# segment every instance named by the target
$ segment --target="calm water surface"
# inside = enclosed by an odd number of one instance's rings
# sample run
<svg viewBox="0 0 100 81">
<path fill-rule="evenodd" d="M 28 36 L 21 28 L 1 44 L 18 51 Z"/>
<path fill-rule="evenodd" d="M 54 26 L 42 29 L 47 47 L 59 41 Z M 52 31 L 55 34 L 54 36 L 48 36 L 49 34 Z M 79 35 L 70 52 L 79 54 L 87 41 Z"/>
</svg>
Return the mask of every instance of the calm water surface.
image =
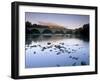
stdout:
<svg viewBox="0 0 100 81">
<path fill-rule="evenodd" d="M 87 38 L 82 38 L 81 36 L 77 36 L 68 34 L 66 35 L 51 35 L 53 36 L 42 35 L 34 36 L 36 35 L 26 36 L 25 53 L 25 68 L 31 68 L 48 67 L 53 67 L 70 66 L 76 66 L 85 65 L 89 65 L 89 40 L 85 39 Z"/>
</svg>

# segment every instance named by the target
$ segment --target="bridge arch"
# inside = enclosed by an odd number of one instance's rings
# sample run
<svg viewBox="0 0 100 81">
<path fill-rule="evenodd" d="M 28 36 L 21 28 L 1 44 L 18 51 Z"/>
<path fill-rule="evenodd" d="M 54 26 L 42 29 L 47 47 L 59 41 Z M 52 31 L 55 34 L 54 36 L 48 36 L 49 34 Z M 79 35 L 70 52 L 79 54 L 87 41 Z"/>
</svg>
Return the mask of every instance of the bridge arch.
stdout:
<svg viewBox="0 0 100 81">
<path fill-rule="evenodd" d="M 46 29 L 44 30 L 43 30 L 42 34 L 52 34 L 54 32 L 50 31 L 52 30 Z"/>
<path fill-rule="evenodd" d="M 32 34 L 40 34 L 40 31 L 37 29 L 33 29 L 29 32 Z"/>
<path fill-rule="evenodd" d="M 59 31 L 55 31 L 55 34 L 63 34 L 65 33 L 61 30 L 57 30 Z"/>
</svg>

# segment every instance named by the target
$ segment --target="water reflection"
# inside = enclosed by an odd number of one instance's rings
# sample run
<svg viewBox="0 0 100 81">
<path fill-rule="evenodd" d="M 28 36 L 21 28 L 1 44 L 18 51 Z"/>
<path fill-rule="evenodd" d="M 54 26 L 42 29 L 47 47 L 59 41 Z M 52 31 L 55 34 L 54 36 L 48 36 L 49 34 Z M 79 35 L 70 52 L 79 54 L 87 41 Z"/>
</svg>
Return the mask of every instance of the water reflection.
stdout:
<svg viewBox="0 0 100 81">
<path fill-rule="evenodd" d="M 25 60 L 26 58 L 25 63 L 25 67 L 28 68 L 33 68 L 37 67 L 35 68 L 44 67 L 53 67 L 70 66 L 74 66 L 85 65 L 89 65 L 89 40 L 86 38 L 79 35 L 73 35 L 69 34 L 63 35 L 64 34 L 59 35 L 55 34 L 57 35 L 27 35 L 26 38 L 26 42 L 25 47 L 26 45 L 25 53 L 26 51 Z"/>
</svg>

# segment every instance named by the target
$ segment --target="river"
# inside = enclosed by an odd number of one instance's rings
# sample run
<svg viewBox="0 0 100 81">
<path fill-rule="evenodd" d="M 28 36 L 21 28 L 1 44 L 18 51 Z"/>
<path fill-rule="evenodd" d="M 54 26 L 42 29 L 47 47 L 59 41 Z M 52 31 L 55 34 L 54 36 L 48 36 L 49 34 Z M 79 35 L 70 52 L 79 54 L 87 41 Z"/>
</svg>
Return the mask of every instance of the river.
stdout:
<svg viewBox="0 0 100 81">
<path fill-rule="evenodd" d="M 32 68 L 49 67 L 62 67 L 66 66 L 69 67 L 74 66 L 78 66 L 89 65 L 89 40 L 79 35 L 73 35 L 67 34 L 65 35 L 38 35 L 39 36 L 34 35 L 30 35 L 26 36 L 25 51 L 25 68 Z"/>
</svg>

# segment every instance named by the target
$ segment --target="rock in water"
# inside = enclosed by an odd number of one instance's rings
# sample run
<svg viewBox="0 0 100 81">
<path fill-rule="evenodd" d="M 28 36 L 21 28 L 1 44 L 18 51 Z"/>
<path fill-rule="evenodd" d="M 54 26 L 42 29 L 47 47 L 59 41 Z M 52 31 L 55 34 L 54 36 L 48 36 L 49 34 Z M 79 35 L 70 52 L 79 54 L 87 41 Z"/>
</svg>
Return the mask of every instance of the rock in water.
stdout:
<svg viewBox="0 0 100 81">
<path fill-rule="evenodd" d="M 75 44 L 75 46 L 79 46 L 79 44 Z"/>
<path fill-rule="evenodd" d="M 59 52 L 56 54 L 59 55 L 61 53 Z"/>
<path fill-rule="evenodd" d="M 46 44 L 50 45 L 52 43 L 49 42 Z"/>
<path fill-rule="evenodd" d="M 60 65 L 58 64 L 55 66 L 60 67 Z"/>
<path fill-rule="evenodd" d="M 78 60 L 78 57 L 74 57 L 71 59 Z"/>
<path fill-rule="evenodd" d="M 43 47 L 41 51 L 44 51 L 46 48 L 47 47 Z"/>
<path fill-rule="evenodd" d="M 72 58 L 72 56 L 69 56 L 69 58 Z"/>
<path fill-rule="evenodd" d="M 35 50 L 34 53 L 35 54 L 36 54 Z"/>
<path fill-rule="evenodd" d="M 81 65 L 86 65 L 86 62 L 85 61 L 81 61 Z"/>
<path fill-rule="evenodd" d="M 50 51 L 52 51 L 51 49 Z"/>
<path fill-rule="evenodd" d="M 31 46 L 29 47 L 38 47 L 35 45 Z"/>
</svg>

